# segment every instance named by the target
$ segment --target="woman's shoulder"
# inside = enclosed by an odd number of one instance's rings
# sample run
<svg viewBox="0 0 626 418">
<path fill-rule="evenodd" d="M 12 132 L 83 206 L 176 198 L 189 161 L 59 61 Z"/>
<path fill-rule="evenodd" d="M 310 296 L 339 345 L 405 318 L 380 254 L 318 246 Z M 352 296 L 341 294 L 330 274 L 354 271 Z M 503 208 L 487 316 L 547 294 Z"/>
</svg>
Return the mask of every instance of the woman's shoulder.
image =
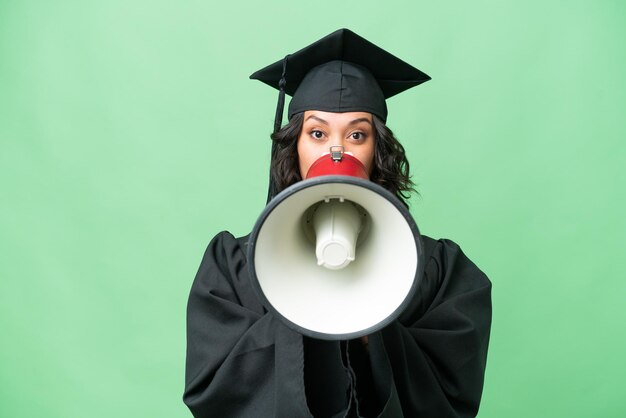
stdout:
<svg viewBox="0 0 626 418">
<path fill-rule="evenodd" d="M 448 301 L 464 298 L 468 295 L 479 293 L 487 295 L 490 293 L 491 283 L 486 275 L 474 262 L 470 260 L 457 243 L 452 240 L 443 238 L 437 239 L 422 235 L 424 255 L 423 273 L 412 306 L 401 317 L 406 322 L 411 322 L 417 317 L 421 317 L 425 312 Z M 490 297 L 485 296 L 485 304 Z"/>
<path fill-rule="evenodd" d="M 240 273 L 243 270 L 246 263 L 247 235 L 242 237 L 235 237 L 230 231 L 224 230 L 212 237 L 205 249 L 199 269 L 199 273 L 210 271 L 219 271 L 226 276 L 230 276 L 234 272 Z"/>
<path fill-rule="evenodd" d="M 423 236 L 424 248 L 425 255 L 424 260 L 424 275 L 426 280 L 437 282 L 439 286 L 444 285 L 451 293 L 470 291 L 474 289 L 486 287 L 491 288 L 491 282 L 485 273 L 470 259 L 456 242 L 450 239 L 444 238 L 435 239 L 427 236 Z"/>
<path fill-rule="evenodd" d="M 451 251 L 462 252 L 460 245 L 451 239 L 445 238 L 435 238 L 425 235 L 421 235 L 424 244 L 426 248 L 425 253 L 430 249 L 432 250 L 436 248 L 439 249 L 448 249 Z"/>
<path fill-rule="evenodd" d="M 234 235 L 228 230 L 224 230 L 217 233 L 210 241 L 208 245 L 207 251 L 212 248 L 214 249 L 216 248 L 232 250 L 237 250 L 241 251 L 245 254 L 247 248 L 248 242 L 249 234 L 242 236 L 238 237 Z"/>
<path fill-rule="evenodd" d="M 422 234 L 422 239 L 424 246 L 424 258 L 426 267 L 436 267 L 444 272 L 451 268 L 458 268 L 459 265 L 476 270 L 483 275 L 485 274 L 469 258 L 461 248 L 459 244 L 450 239 L 444 238 L 440 238 L 436 239 Z"/>
</svg>

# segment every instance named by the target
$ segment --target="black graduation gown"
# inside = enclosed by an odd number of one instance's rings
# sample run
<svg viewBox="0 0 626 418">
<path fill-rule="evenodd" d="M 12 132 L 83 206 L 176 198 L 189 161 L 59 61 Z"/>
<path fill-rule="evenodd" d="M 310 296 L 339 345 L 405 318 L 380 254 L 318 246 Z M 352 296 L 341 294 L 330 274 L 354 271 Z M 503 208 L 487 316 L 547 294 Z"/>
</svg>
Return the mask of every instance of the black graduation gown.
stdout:
<svg viewBox="0 0 626 418">
<path fill-rule="evenodd" d="M 355 410 L 374 409 L 374 416 L 381 418 L 419 418 L 474 417 L 477 413 L 482 392 L 491 320 L 491 283 L 454 242 L 423 237 L 426 251 L 425 275 L 413 301 L 403 314 L 388 326 L 370 336 L 367 351 L 360 345 L 360 341 L 339 342 L 312 340 L 289 329 L 262 306 L 250 285 L 245 258 L 247 237 L 236 239 L 228 232 L 221 232 L 209 244 L 192 287 L 188 303 L 186 384 L 183 399 L 196 418 L 331 417 L 357 416 Z M 358 405 L 356 392 L 371 401 L 368 407 Z"/>
</svg>

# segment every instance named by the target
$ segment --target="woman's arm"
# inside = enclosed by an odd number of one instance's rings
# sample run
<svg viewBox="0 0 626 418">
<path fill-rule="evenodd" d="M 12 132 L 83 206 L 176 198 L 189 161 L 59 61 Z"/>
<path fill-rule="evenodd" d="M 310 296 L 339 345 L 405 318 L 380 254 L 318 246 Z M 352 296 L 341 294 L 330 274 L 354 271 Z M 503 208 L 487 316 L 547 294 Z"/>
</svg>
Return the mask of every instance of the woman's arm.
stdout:
<svg viewBox="0 0 626 418">
<path fill-rule="evenodd" d="M 401 407 L 404 417 L 436 417 L 440 418 L 475 417 L 478 411 L 483 385 L 491 321 L 491 283 L 484 274 L 467 258 L 456 244 L 447 240 L 435 241 L 425 237 L 428 257 L 424 277 L 414 301 L 399 319 L 381 331 L 370 336 L 368 344 L 374 379 L 379 395 L 386 399 L 385 410 L 379 417 L 395 416 L 393 411 Z"/>
<path fill-rule="evenodd" d="M 246 417 L 293 416 L 293 411 L 306 404 L 303 393 L 297 391 L 304 386 L 293 381 L 302 377 L 301 362 L 293 361 L 292 356 L 302 355 L 302 341 L 301 337 L 282 326 L 263 308 L 250 286 L 246 268 L 244 250 L 238 240 L 228 233 L 224 232 L 217 235 L 208 246 L 190 292 L 187 310 L 187 348 L 186 381 L 183 399 L 195 417 Z M 307 416 L 297 412 L 296 416 Z"/>
</svg>

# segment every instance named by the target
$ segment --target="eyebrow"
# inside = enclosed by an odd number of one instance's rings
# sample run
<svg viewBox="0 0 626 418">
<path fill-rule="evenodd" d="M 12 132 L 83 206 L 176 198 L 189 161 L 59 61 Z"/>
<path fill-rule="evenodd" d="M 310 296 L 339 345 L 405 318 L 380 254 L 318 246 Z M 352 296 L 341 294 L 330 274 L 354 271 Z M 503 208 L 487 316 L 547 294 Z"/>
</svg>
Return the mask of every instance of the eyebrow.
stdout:
<svg viewBox="0 0 626 418">
<path fill-rule="evenodd" d="M 328 125 L 328 122 L 325 120 L 314 115 L 311 115 L 307 117 L 305 121 L 308 121 L 310 119 L 314 119 L 323 124 Z"/>
<path fill-rule="evenodd" d="M 371 125 L 372 125 L 372 123 L 369 118 L 360 118 L 352 120 L 349 124 L 350 125 L 355 125 L 362 122 L 366 122 Z M 307 117 L 305 121 L 307 121 L 310 119 L 314 119 L 323 124 L 328 125 L 327 121 L 315 115 L 311 115 Z"/>
<path fill-rule="evenodd" d="M 371 125 L 373 124 L 369 118 L 359 118 L 354 120 L 353 120 L 348 124 L 351 125 L 355 125 L 362 122 L 366 122 Z"/>
</svg>

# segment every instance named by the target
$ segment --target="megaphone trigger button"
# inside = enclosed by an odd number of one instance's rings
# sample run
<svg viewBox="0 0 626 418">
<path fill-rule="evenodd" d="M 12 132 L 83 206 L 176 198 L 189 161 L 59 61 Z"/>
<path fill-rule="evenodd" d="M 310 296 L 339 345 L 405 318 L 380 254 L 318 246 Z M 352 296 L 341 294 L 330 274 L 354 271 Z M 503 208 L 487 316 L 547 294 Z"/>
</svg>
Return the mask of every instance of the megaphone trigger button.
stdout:
<svg viewBox="0 0 626 418">
<path fill-rule="evenodd" d="M 338 162 L 342 160 L 343 159 L 344 147 L 335 145 L 330 147 L 330 152 L 331 158 L 334 162 Z"/>
</svg>

